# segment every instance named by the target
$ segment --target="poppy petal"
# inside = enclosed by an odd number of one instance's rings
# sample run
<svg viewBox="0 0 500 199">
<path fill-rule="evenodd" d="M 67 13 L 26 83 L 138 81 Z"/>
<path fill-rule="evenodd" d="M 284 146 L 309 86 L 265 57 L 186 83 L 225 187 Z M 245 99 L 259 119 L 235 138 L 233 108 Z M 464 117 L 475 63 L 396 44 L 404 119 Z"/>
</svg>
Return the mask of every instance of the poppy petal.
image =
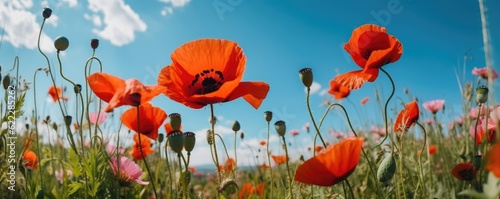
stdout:
<svg viewBox="0 0 500 199">
<path fill-rule="evenodd" d="M 356 71 L 352 71 L 338 76 L 334 78 L 333 82 L 334 81 L 346 87 L 351 90 L 358 89 L 367 81 L 371 79 L 372 75 L 373 74 L 363 72 L 363 70 L 358 70 Z"/>
<path fill-rule="evenodd" d="M 318 159 L 314 158 L 312 158 L 303 163 L 301 166 L 299 166 L 296 172 L 294 179 L 296 181 L 307 184 L 311 184 L 321 186 L 331 186 L 332 184 L 332 179 L 333 179 L 337 178 L 331 173 L 329 171 Z"/>
<path fill-rule="evenodd" d="M 328 93 L 335 96 L 335 99 L 339 100 L 344 98 L 348 96 L 350 93 L 350 89 L 345 86 L 344 86 L 340 84 L 334 80 L 330 81 L 330 88 L 328 91 Z"/>
<path fill-rule="evenodd" d="M 106 102 L 109 102 L 117 91 L 125 88 L 125 81 L 121 78 L 104 73 L 95 73 L 87 77 L 87 80 L 90 87 L 97 97 Z"/>
<path fill-rule="evenodd" d="M 498 144 L 493 145 L 487 155 L 488 162 L 485 168 L 491 172 L 497 177 L 500 178 L 500 143 L 496 143 Z"/>
<path fill-rule="evenodd" d="M 159 128 L 167 118 L 167 114 L 160 108 L 151 106 L 150 104 L 145 104 L 138 107 L 132 108 L 124 112 L 120 118 L 123 124 L 128 128 L 136 132 L 139 132 L 144 135 L 154 140 L 156 140 L 158 136 L 158 130 Z M 139 119 L 137 113 L 137 108 L 139 108 Z M 138 121 L 140 121 L 140 128 L 138 128 Z"/>
<path fill-rule="evenodd" d="M 231 94 L 226 101 L 231 101 L 240 97 L 242 97 L 251 105 L 256 109 L 258 109 L 262 102 L 266 97 L 270 89 L 270 87 L 267 83 L 263 82 L 240 82 L 240 83 Z"/>
<path fill-rule="evenodd" d="M 406 105 L 405 109 L 401 110 L 396 119 L 394 125 L 394 132 L 403 132 L 407 130 L 409 128 L 418 120 L 419 116 L 419 110 L 418 105 L 416 101 L 414 101 L 407 104 Z"/>
<path fill-rule="evenodd" d="M 472 163 L 465 162 L 464 163 L 460 163 L 458 164 L 452 169 L 451 174 L 458 179 L 464 181 L 469 181 L 474 180 L 477 174 L 477 170 L 474 165 L 470 164 Z"/>
</svg>

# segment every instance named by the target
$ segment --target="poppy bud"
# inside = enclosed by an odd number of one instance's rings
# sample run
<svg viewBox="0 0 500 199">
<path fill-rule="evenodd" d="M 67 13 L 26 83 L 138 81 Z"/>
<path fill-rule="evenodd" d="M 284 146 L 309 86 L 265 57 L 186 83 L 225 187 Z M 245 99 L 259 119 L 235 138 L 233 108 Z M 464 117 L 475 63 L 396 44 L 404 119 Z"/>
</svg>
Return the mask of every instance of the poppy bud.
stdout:
<svg viewBox="0 0 500 199">
<path fill-rule="evenodd" d="M 236 132 L 240 130 L 241 126 L 240 128 L 240 123 L 239 122 L 235 120 L 233 123 L 232 128 L 232 130 Z"/>
<path fill-rule="evenodd" d="M 214 143 L 214 137 L 211 131 L 212 130 L 207 130 L 206 137 L 208 144 L 211 145 Z"/>
<path fill-rule="evenodd" d="M 94 38 L 95 39 L 91 39 L 91 44 L 90 42 L 91 48 L 95 50 L 97 47 L 98 49 L 99 44 L 99 40 Z"/>
<path fill-rule="evenodd" d="M 385 183 L 392 179 L 396 171 L 396 161 L 394 156 L 391 152 L 391 154 L 385 157 L 380 164 L 378 169 L 377 172 L 377 178 L 379 182 Z"/>
<path fill-rule="evenodd" d="M 271 111 L 265 111 L 264 113 L 264 117 L 267 122 L 269 122 L 273 119 L 272 118 L 273 115 Z"/>
<path fill-rule="evenodd" d="M 241 132 L 240 134 L 240 138 L 243 139 L 244 139 L 244 132 Z"/>
<path fill-rule="evenodd" d="M 275 128 L 277 132 L 280 136 L 284 136 L 286 131 L 286 126 L 284 121 L 280 120 L 275 123 Z"/>
<path fill-rule="evenodd" d="M 82 88 L 83 87 L 79 84 L 77 84 L 74 86 L 74 90 L 75 94 L 79 94 L 81 92 Z"/>
<path fill-rule="evenodd" d="M 236 193 L 237 188 L 238 190 L 238 186 L 237 184 L 234 180 L 230 179 L 227 179 L 223 181 L 218 189 L 219 194 L 220 193 L 224 192 L 225 194 L 230 195 Z"/>
<path fill-rule="evenodd" d="M 64 121 L 66 126 L 70 126 L 72 122 L 72 116 L 67 115 L 67 116 L 64 117 Z"/>
<path fill-rule="evenodd" d="M 52 127 L 56 132 L 58 129 L 58 127 L 56 123 L 54 122 L 52 123 Z"/>
<path fill-rule="evenodd" d="M 485 103 L 487 101 L 488 97 L 488 91 L 489 91 L 487 87 L 483 85 L 476 87 L 476 102 L 479 104 Z"/>
<path fill-rule="evenodd" d="M 310 68 L 304 68 L 299 71 L 299 76 L 305 87 L 310 88 L 313 82 L 313 76 L 312 69 Z"/>
<path fill-rule="evenodd" d="M 195 133 L 191 132 L 185 132 L 184 135 L 184 149 L 189 153 L 193 150 L 195 145 L 196 141 Z"/>
<path fill-rule="evenodd" d="M 164 141 L 165 135 L 162 133 L 161 132 L 158 136 L 158 140 L 160 144 L 161 143 Z"/>
<path fill-rule="evenodd" d="M 43 15 L 44 19 L 46 19 L 50 17 L 52 13 L 52 10 L 49 8 L 44 8 L 43 12 L 42 13 L 42 17 Z"/>
<path fill-rule="evenodd" d="M 5 90 L 10 86 L 10 82 L 11 83 L 9 74 L 7 74 L 4 78 L 2 82 L 3 86 Z"/>
<path fill-rule="evenodd" d="M 180 131 L 175 131 L 171 133 L 167 136 L 169 137 L 168 142 L 169 145 L 172 150 L 177 153 L 181 153 L 183 148 L 184 142 L 184 137 L 182 132 Z"/>
<path fill-rule="evenodd" d="M 173 130 L 176 131 L 180 130 L 181 124 L 181 115 L 178 113 L 173 113 L 168 116 L 170 119 L 170 124 Z"/>
<path fill-rule="evenodd" d="M 69 41 L 66 37 L 62 36 L 60 36 L 55 39 L 54 44 L 55 48 L 59 51 L 63 51 L 67 49 L 69 45 Z"/>
</svg>

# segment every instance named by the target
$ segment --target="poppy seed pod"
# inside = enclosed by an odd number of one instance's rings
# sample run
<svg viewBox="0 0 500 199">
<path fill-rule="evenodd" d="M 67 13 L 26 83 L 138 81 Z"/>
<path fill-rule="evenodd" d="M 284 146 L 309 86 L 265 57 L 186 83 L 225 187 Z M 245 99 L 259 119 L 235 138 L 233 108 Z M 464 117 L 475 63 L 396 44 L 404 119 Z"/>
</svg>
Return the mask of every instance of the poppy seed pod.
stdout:
<svg viewBox="0 0 500 199">
<path fill-rule="evenodd" d="M 236 132 L 240 130 L 241 127 L 239 122 L 235 120 L 233 123 L 232 128 L 232 130 Z"/>
<path fill-rule="evenodd" d="M 43 12 L 42 13 L 42 17 L 43 15 L 44 19 L 46 19 L 50 17 L 52 13 L 52 10 L 49 8 L 44 8 Z"/>
<path fill-rule="evenodd" d="M 99 44 L 99 40 L 94 38 L 95 39 L 91 39 L 91 44 L 90 42 L 91 48 L 95 50 L 97 47 L 98 49 Z"/>
<path fill-rule="evenodd" d="M 170 119 L 170 124 L 173 130 L 176 131 L 180 130 L 182 120 L 181 119 L 181 115 L 178 113 L 173 113 L 168 116 Z"/>
<path fill-rule="evenodd" d="M 5 88 L 5 90 L 10 86 L 10 82 L 11 83 L 9 74 L 5 75 L 5 76 L 2 82 L 4 90 Z"/>
<path fill-rule="evenodd" d="M 487 102 L 488 97 L 488 93 L 489 91 L 487 87 L 483 85 L 476 87 L 476 101 L 479 105 L 480 104 Z"/>
<path fill-rule="evenodd" d="M 69 45 L 69 41 L 66 37 L 62 36 L 60 36 L 56 38 L 54 42 L 54 47 L 59 51 L 63 51 L 67 49 Z"/>
<path fill-rule="evenodd" d="M 67 116 L 64 117 L 64 121 L 66 126 L 70 126 L 72 122 L 72 116 L 67 115 Z"/>
<path fill-rule="evenodd" d="M 305 87 L 310 88 L 313 82 L 313 76 L 312 69 L 310 68 L 304 68 L 300 70 L 299 71 L 299 76 Z"/>
<path fill-rule="evenodd" d="M 212 130 L 207 130 L 206 136 L 207 142 L 210 146 L 211 145 L 214 143 L 214 137 L 211 131 Z"/>
<path fill-rule="evenodd" d="M 241 132 L 240 134 L 240 138 L 243 139 L 244 139 L 244 132 Z"/>
<path fill-rule="evenodd" d="M 168 143 L 170 147 L 173 151 L 177 153 L 181 153 L 183 148 L 184 142 L 184 136 L 182 132 L 180 131 L 174 131 L 168 135 Z"/>
<path fill-rule="evenodd" d="M 165 135 L 161 133 L 162 134 L 158 134 L 158 139 L 159 143 L 162 143 L 164 141 Z"/>
<path fill-rule="evenodd" d="M 265 111 L 264 113 L 264 117 L 267 122 L 269 122 L 273 119 L 272 118 L 273 115 L 271 111 Z"/>
<path fill-rule="evenodd" d="M 286 126 L 284 121 L 280 120 L 275 123 L 275 127 L 277 132 L 280 136 L 284 136 L 286 131 Z"/>
<path fill-rule="evenodd" d="M 185 132 L 184 135 L 184 148 L 188 153 L 192 151 L 194 148 L 196 141 L 195 133 L 191 132 Z"/>
<path fill-rule="evenodd" d="M 77 84 L 74 86 L 74 90 L 75 94 L 79 94 L 81 92 L 82 88 L 83 87 L 79 84 Z"/>
</svg>

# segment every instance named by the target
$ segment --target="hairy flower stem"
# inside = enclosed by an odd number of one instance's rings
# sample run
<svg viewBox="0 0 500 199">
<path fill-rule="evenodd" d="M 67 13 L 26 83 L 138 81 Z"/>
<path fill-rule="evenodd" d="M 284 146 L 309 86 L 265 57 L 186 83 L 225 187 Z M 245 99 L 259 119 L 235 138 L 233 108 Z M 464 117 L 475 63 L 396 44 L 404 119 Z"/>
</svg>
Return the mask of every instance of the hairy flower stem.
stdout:
<svg viewBox="0 0 500 199">
<path fill-rule="evenodd" d="M 266 151 L 269 168 L 270 178 L 270 196 L 272 199 L 273 195 L 273 188 L 274 186 L 273 173 L 271 165 L 271 160 L 269 147 L 270 135 L 270 122 L 267 122 L 267 136 Z"/>
<path fill-rule="evenodd" d="M 382 145 L 388 137 L 389 133 L 388 120 L 388 116 L 387 112 L 388 108 L 388 105 L 390 101 L 394 95 L 395 91 L 395 85 L 393 80 L 387 71 L 386 71 L 382 68 L 380 68 L 381 71 L 386 74 L 391 83 L 392 89 L 391 93 L 385 104 L 384 109 L 384 118 L 386 134 L 384 138 L 379 144 L 374 147 L 374 149 Z"/>
<path fill-rule="evenodd" d="M 422 161 L 421 162 L 421 158 L 423 154 L 425 149 L 427 148 L 428 148 L 427 140 L 427 134 L 425 129 L 420 123 L 416 122 L 417 125 L 422 129 L 424 141 L 422 148 L 420 151 L 420 155 L 418 156 L 419 172 L 419 180 L 420 185 L 424 187 L 423 190 L 423 196 L 427 195 L 428 186 L 427 188 L 424 177 Z M 431 177 L 431 179 L 429 183 L 427 184 L 431 185 L 429 187 L 432 187 L 432 175 L 430 175 Z M 429 150 L 427 149 L 427 153 L 426 154 L 429 159 L 430 159 L 430 157 Z M 418 193 L 419 187 L 420 186 L 418 186 L 415 191 L 415 193 Z"/>
<path fill-rule="evenodd" d="M 322 136 L 318 127 L 312 114 L 312 113 L 309 100 L 310 96 L 310 87 L 307 87 L 306 103 L 310 117 L 315 128 L 316 132 L 316 134 L 320 139 L 322 143 L 324 148 L 328 147 L 327 146 Z M 314 144 L 315 146 L 315 143 Z"/>
<path fill-rule="evenodd" d="M 213 141 L 212 146 L 213 144 L 213 151 L 210 151 L 214 154 L 211 154 L 215 157 L 215 161 L 214 162 L 218 172 L 218 176 L 217 177 L 218 181 L 218 185 L 222 184 L 221 183 L 221 171 L 219 165 L 217 151 L 215 139 L 215 121 L 211 121 L 211 132 Z M 211 116 L 211 120 L 214 120 L 214 109 L 212 104 L 210 104 Z"/>
<path fill-rule="evenodd" d="M 472 155 L 472 160 L 474 160 L 475 156 L 478 155 L 478 151 L 477 146 L 478 146 L 477 141 L 477 130 L 479 119 L 481 114 L 481 110 L 483 105 L 484 104 L 480 103 L 478 104 L 479 108 L 478 106 L 478 112 L 476 120 L 474 126 L 475 124 L 474 129 L 474 153 Z"/>
<path fill-rule="evenodd" d="M 289 157 L 287 144 L 284 136 L 281 136 L 283 141 L 286 157 L 286 162 L 287 172 L 289 180 L 289 197 L 292 197 L 293 199 L 293 190 L 292 188 L 293 180 L 290 169 L 289 162 Z"/>
<path fill-rule="evenodd" d="M 403 150 L 404 136 L 405 132 L 403 132 L 400 134 L 399 145 L 400 143 L 399 150 L 399 166 L 398 166 L 400 178 L 400 184 L 401 190 L 405 199 L 407 198 L 406 194 L 404 169 L 403 158 L 404 160 Z"/>
<path fill-rule="evenodd" d="M 156 199 L 157 197 L 158 199 L 157 195 L 155 185 L 154 179 L 151 172 L 145 157 L 142 149 L 142 145 L 140 129 L 140 107 L 138 106 L 136 107 L 137 113 L 137 129 L 139 145 L 139 150 L 144 163 L 149 176 L 150 177 L 153 190 Z"/>
</svg>

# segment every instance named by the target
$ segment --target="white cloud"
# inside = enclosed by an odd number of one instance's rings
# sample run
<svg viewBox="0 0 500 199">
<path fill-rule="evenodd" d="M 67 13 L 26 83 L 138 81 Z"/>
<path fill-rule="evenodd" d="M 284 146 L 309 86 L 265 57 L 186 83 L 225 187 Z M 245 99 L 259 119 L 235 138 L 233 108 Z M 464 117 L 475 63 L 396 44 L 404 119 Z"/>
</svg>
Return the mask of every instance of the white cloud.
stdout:
<svg viewBox="0 0 500 199">
<path fill-rule="evenodd" d="M 317 93 L 319 90 L 320 92 L 321 87 L 322 87 L 319 83 L 315 82 L 313 82 L 310 88 L 311 89 L 310 92 L 311 95 Z M 305 88 L 305 92 L 307 92 L 307 88 Z"/>
<path fill-rule="evenodd" d="M 186 5 L 191 1 L 189 0 L 159 0 L 159 1 L 164 3 L 168 5 L 161 10 L 161 15 L 164 16 L 168 15 L 173 13 L 173 8 L 175 8 L 182 7 Z"/>
<path fill-rule="evenodd" d="M 92 11 L 95 16 L 103 15 L 103 19 L 95 20 L 92 16 L 92 21 L 96 27 L 102 25 L 102 20 L 104 23 L 104 28 L 100 30 L 95 27 L 92 31 L 104 39 L 108 40 L 114 45 L 118 46 L 122 46 L 131 43 L 135 38 L 135 31 L 144 32 L 147 30 L 147 26 L 144 21 L 142 21 L 139 15 L 135 12 L 132 9 L 129 5 L 125 4 L 124 0 L 109 0 L 105 1 L 97 0 L 88 0 L 89 3 L 88 8 Z"/>
<path fill-rule="evenodd" d="M 321 96 L 323 96 L 328 93 L 328 89 L 324 89 L 320 91 L 319 94 Z"/>
<path fill-rule="evenodd" d="M 36 15 L 28 10 L 34 5 L 31 0 L 16 0 L 12 1 L 1 1 L 0 6 L 0 25 L 4 32 L 3 41 L 7 42 L 16 48 L 22 48 L 33 49 L 37 48 L 37 41 L 40 28 L 39 22 L 41 22 L 41 12 Z M 40 42 L 42 51 L 47 52 L 55 52 L 55 48 L 53 46 L 53 40 L 42 31 Z M 54 26 L 57 26 L 57 17 L 50 17 L 46 22 Z"/>
<path fill-rule="evenodd" d="M 90 21 L 92 21 L 92 22 L 95 26 L 100 27 L 102 26 L 102 21 L 98 14 L 97 16 L 96 14 L 90 15 L 85 13 L 84 16 L 84 18 Z"/>
<path fill-rule="evenodd" d="M 66 4 L 70 7 L 76 7 L 78 4 L 78 0 L 62 0 L 61 3 L 65 3 Z"/>
</svg>

